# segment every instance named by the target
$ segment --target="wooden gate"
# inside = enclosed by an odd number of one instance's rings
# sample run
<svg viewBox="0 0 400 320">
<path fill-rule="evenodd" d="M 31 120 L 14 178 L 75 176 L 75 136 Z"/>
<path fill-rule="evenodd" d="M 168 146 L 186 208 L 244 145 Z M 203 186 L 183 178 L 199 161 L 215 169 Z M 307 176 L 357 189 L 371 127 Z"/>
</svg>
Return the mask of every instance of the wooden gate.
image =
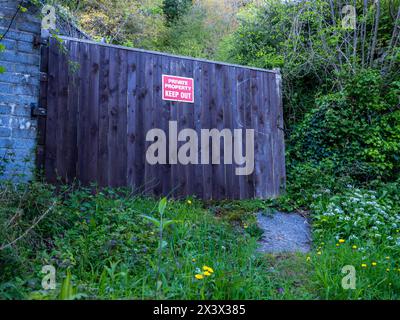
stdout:
<svg viewBox="0 0 400 320">
<path fill-rule="evenodd" d="M 129 187 L 136 191 L 154 195 L 169 195 L 177 198 L 192 195 L 205 199 L 229 199 L 264 198 L 277 196 L 285 188 L 285 165 L 282 105 L 279 72 L 201 60 L 62 37 L 62 42 L 50 37 L 49 45 L 42 48 L 42 68 L 41 107 L 47 109 L 47 117 L 39 121 L 38 163 L 44 168 L 46 179 L 53 184 L 59 181 L 67 183 L 77 180 L 86 185 L 94 183 L 101 187 Z M 254 129 L 255 168 L 253 174 L 241 176 L 235 175 L 236 163 L 223 164 L 224 151 L 221 144 L 221 164 L 164 164 L 150 165 L 146 159 L 146 151 L 153 142 L 146 141 L 146 133 L 153 128 L 160 128 L 168 134 L 169 121 L 177 121 L 178 129 L 192 128 L 200 135 L 201 129 Z M 164 101 L 162 95 L 162 78 L 163 74 L 192 78 L 194 82 L 194 103 Z"/>
</svg>

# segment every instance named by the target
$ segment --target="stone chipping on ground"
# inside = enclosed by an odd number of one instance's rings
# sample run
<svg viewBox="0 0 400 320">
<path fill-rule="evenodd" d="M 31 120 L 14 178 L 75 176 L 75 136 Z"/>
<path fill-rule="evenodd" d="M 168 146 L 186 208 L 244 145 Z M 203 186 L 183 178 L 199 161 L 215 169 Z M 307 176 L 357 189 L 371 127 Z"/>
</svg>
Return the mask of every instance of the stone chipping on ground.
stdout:
<svg viewBox="0 0 400 320">
<path fill-rule="evenodd" d="M 271 214 L 259 213 L 257 217 L 259 226 L 264 232 L 259 244 L 259 252 L 270 253 L 301 252 L 305 253 L 310 251 L 311 243 L 311 239 L 310 226 L 307 219 L 297 214 L 292 214 L 277 212 L 278 213 Z"/>
</svg>

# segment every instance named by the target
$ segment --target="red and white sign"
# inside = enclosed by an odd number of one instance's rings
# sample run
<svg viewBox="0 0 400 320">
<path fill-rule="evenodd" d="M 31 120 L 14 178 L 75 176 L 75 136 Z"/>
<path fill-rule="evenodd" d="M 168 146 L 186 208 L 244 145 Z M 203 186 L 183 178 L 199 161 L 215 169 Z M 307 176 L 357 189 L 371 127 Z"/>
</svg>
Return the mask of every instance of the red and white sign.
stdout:
<svg viewBox="0 0 400 320">
<path fill-rule="evenodd" d="M 163 94 L 162 99 L 169 101 L 174 101 L 190 103 L 194 103 L 194 78 L 189 78 L 167 75 L 162 75 L 162 80 Z"/>
</svg>

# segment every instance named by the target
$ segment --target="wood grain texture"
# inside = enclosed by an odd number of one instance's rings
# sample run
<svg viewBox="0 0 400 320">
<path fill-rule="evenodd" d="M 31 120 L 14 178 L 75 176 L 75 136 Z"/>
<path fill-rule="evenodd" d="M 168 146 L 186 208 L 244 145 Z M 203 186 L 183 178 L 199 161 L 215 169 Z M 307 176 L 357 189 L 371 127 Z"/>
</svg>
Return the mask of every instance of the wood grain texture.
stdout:
<svg viewBox="0 0 400 320">
<path fill-rule="evenodd" d="M 42 135 L 41 140 L 45 145 L 44 160 L 45 171 L 47 180 L 54 183 L 60 180 L 70 184 L 75 178 L 85 185 L 95 183 L 102 187 L 129 187 L 133 192 L 157 196 L 165 195 L 177 198 L 192 196 L 208 200 L 260 198 L 276 197 L 285 187 L 285 170 L 282 102 L 280 76 L 277 72 L 173 56 L 70 39 L 65 40 L 66 53 L 60 53 L 56 39 L 51 39 L 48 49 L 42 52 L 43 70 L 48 73 L 49 81 L 43 83 L 41 100 L 47 103 L 48 115 L 46 121 L 41 124 Z M 209 139 L 209 164 L 202 164 L 201 133 L 205 129 L 229 130 L 234 138 L 234 130 L 241 130 L 242 142 L 242 156 L 246 153 L 246 129 L 255 129 L 255 169 L 251 175 L 240 176 L 236 174 L 237 165 L 234 158 L 230 161 L 226 151 L 224 137 L 220 138 L 219 161 L 212 163 L 213 150 Z M 198 135 L 197 164 L 186 165 L 172 161 L 176 156 L 168 152 L 175 141 L 169 141 L 169 123 L 176 120 L 178 130 L 193 129 Z M 162 74 L 194 78 L 194 104 L 162 100 Z M 167 140 L 167 163 L 152 165 L 146 161 L 146 152 L 152 141 L 146 141 L 147 132 L 155 128 L 164 130 Z M 73 73 L 70 69 L 70 61 L 75 61 L 80 65 Z M 178 148 L 188 142 L 183 140 L 177 142 Z"/>
</svg>

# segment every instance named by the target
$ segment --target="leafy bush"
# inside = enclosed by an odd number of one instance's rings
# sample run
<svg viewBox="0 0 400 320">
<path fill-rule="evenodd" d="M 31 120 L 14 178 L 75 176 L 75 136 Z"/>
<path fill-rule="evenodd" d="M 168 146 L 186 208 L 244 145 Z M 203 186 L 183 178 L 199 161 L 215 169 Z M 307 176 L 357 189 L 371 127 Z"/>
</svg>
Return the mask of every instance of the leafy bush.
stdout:
<svg viewBox="0 0 400 320">
<path fill-rule="evenodd" d="M 305 116 L 304 120 L 295 129 L 290 138 L 289 158 L 299 160 L 315 161 L 319 162 L 325 159 L 330 159 L 336 167 L 334 176 L 350 176 L 356 180 L 364 182 L 378 177 L 389 180 L 397 177 L 400 171 L 400 111 L 398 107 L 398 97 L 400 93 L 399 82 L 393 82 L 386 88 L 381 77 L 375 70 L 365 70 L 348 80 L 345 87 L 342 91 L 320 97 L 317 101 L 317 107 Z"/>
<path fill-rule="evenodd" d="M 380 194 L 375 191 L 367 191 L 359 189 L 355 189 L 351 187 L 345 193 L 328 198 L 318 195 L 318 198 L 312 206 L 313 214 L 313 229 L 316 239 L 328 239 L 333 235 L 337 242 L 340 239 L 347 240 L 353 244 L 363 248 L 363 250 L 373 250 L 377 248 L 384 250 L 391 250 L 397 254 L 400 254 L 400 214 L 398 204 L 393 202 L 386 198 L 386 194 Z"/>
</svg>

